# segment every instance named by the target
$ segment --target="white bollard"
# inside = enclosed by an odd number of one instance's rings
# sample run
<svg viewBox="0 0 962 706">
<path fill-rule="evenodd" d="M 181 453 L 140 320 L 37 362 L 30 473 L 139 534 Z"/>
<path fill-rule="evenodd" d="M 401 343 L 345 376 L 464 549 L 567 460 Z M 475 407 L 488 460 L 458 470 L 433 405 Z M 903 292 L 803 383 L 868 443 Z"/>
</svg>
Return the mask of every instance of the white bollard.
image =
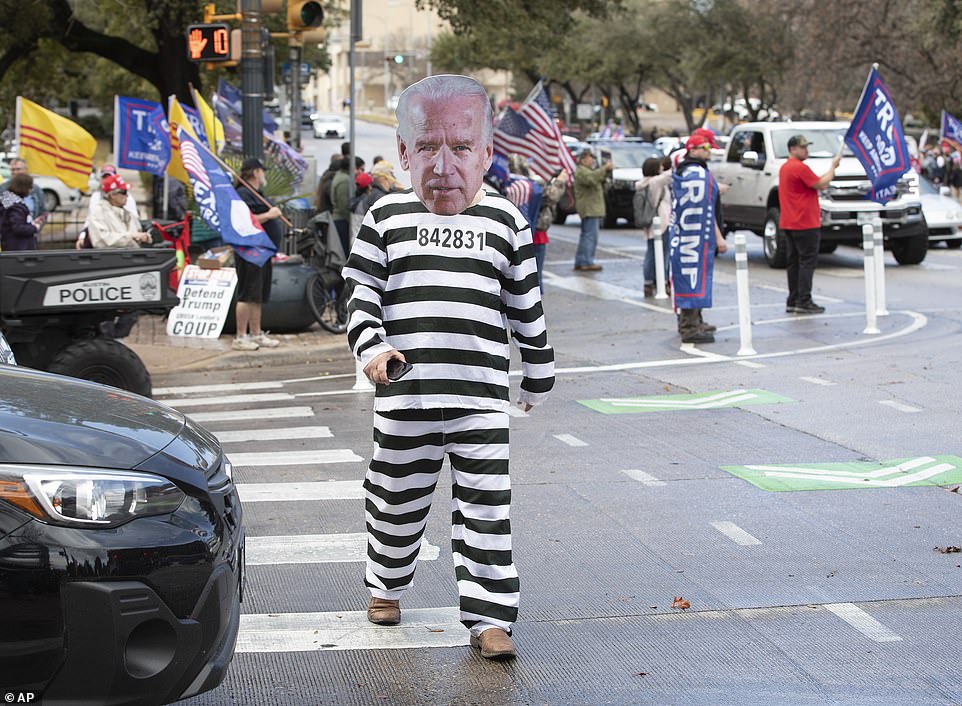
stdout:
<svg viewBox="0 0 962 706">
<path fill-rule="evenodd" d="M 665 272 L 665 256 L 662 235 L 661 221 L 660 217 L 656 216 L 653 218 L 652 229 L 655 234 L 653 241 L 654 249 L 655 271 L 655 299 L 667 299 Z"/>
<path fill-rule="evenodd" d="M 867 334 L 880 334 L 877 325 L 875 273 L 874 256 L 874 240 L 873 227 L 869 222 L 862 226 L 865 282 L 866 327 L 862 333 Z"/>
<path fill-rule="evenodd" d="M 746 241 L 744 232 L 738 232 L 734 234 L 735 250 L 736 276 L 736 284 L 740 338 L 740 347 L 736 355 L 753 355 L 757 353 L 752 346 L 751 315 L 750 308 L 748 263 Z"/>
<path fill-rule="evenodd" d="M 352 389 L 355 390 L 374 390 L 375 387 L 363 372 L 363 367 L 360 361 L 356 360 L 356 378 L 355 383 Z"/>
<path fill-rule="evenodd" d="M 874 244 L 875 271 L 876 309 L 877 316 L 888 316 L 886 298 L 884 244 L 881 218 L 877 216 L 872 220 Z"/>
</svg>

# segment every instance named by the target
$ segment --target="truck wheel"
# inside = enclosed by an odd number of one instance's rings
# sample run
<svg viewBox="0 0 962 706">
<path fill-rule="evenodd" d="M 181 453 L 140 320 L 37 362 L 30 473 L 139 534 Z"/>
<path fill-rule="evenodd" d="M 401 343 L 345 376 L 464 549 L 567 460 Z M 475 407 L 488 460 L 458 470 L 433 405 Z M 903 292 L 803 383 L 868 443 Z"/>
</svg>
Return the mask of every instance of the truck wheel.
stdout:
<svg viewBox="0 0 962 706">
<path fill-rule="evenodd" d="M 126 390 L 147 397 L 152 393 L 151 378 L 142 361 L 132 350 L 115 340 L 102 338 L 93 338 L 69 345 L 58 352 L 47 368 L 49 372 L 88 380 Z"/>
<path fill-rule="evenodd" d="M 893 239 L 891 242 L 891 250 L 897 262 L 901 265 L 913 265 L 921 263 L 926 257 L 928 246 L 928 234 L 924 232 L 921 234 L 906 238 Z"/>
<path fill-rule="evenodd" d="M 945 244 L 947 249 L 952 249 L 950 250 L 959 249 L 962 245 L 962 240 L 949 240 L 943 241 Z"/>
<path fill-rule="evenodd" d="M 771 268 L 784 269 L 787 265 L 787 247 L 784 233 L 778 225 L 780 212 L 779 208 L 774 207 L 767 209 L 763 235 L 763 247 L 766 260 Z"/>
<path fill-rule="evenodd" d="M 819 245 L 819 253 L 826 254 L 834 253 L 838 246 L 838 242 L 829 242 L 821 241 Z"/>
</svg>

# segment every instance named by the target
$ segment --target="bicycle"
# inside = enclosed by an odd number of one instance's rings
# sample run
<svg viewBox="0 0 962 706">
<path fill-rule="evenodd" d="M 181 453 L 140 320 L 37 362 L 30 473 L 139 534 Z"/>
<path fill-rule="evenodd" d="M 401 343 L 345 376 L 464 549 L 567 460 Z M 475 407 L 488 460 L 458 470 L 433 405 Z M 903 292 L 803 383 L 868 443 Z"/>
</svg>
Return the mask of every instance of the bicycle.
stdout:
<svg viewBox="0 0 962 706">
<path fill-rule="evenodd" d="M 297 236 L 299 252 L 305 260 L 316 272 L 307 283 L 307 296 L 308 304 L 315 318 L 323 329 L 336 334 L 346 333 L 348 319 L 347 304 L 349 297 L 348 288 L 341 274 L 341 269 L 346 260 L 334 225 L 329 212 L 325 211 L 314 216 Z"/>
</svg>

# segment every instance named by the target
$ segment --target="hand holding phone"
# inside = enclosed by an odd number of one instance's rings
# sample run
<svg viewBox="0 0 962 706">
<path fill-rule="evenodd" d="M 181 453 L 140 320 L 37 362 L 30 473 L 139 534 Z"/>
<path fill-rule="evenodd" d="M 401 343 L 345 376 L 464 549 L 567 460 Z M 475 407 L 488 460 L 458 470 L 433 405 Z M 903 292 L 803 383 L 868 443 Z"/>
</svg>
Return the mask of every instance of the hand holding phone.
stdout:
<svg viewBox="0 0 962 706">
<path fill-rule="evenodd" d="M 413 366 L 405 361 L 395 358 L 393 358 L 387 361 L 387 376 L 390 381 L 397 381 L 413 369 Z"/>
</svg>

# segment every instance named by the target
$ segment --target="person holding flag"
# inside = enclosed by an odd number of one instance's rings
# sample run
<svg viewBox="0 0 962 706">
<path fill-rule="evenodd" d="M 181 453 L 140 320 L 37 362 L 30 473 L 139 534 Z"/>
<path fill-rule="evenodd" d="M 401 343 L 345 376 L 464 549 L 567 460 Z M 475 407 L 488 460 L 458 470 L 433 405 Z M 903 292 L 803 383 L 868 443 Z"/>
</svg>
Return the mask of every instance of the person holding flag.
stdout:
<svg viewBox="0 0 962 706">
<path fill-rule="evenodd" d="M 686 156 L 677 166 L 672 179 L 672 213 L 669 238 L 672 287 L 675 308 L 678 312 L 678 331 L 683 343 L 713 343 L 715 327 L 705 323 L 702 317 L 702 309 L 712 307 L 712 283 L 715 252 L 723 253 L 727 251 L 727 244 L 722 236 L 717 217 L 721 190 L 707 167 L 712 147 L 717 147 L 711 132 L 697 130 L 685 143 Z"/>
<path fill-rule="evenodd" d="M 278 347 L 280 340 L 269 337 L 261 328 L 262 306 L 269 300 L 272 280 L 272 264 L 269 258 L 260 267 L 241 258 L 235 261 L 238 276 L 237 303 L 235 312 L 237 336 L 233 343 L 234 350 L 253 350 Z M 248 158 L 242 164 L 237 194 L 250 209 L 254 220 L 265 230 L 276 250 L 280 249 L 285 233 L 279 208 L 271 204 L 261 191 L 266 182 L 265 166 L 256 158 Z"/>
<path fill-rule="evenodd" d="M 841 152 L 835 155 L 829 169 L 819 177 L 804 163 L 808 156 L 808 147 L 810 143 L 805 136 L 798 134 L 788 139 L 789 158 L 780 168 L 778 193 L 780 206 L 779 227 L 784 231 L 787 250 L 787 276 L 789 293 L 786 302 L 786 313 L 801 314 L 821 314 L 826 309 L 812 301 L 813 278 L 817 263 L 821 236 L 820 228 L 821 220 L 818 192 L 829 185 L 841 160 Z"/>
<path fill-rule="evenodd" d="M 273 347 L 280 344 L 267 336 L 261 329 L 261 308 L 270 291 L 270 261 L 278 246 L 261 223 L 281 217 L 280 210 L 270 206 L 257 216 L 240 196 L 215 155 L 182 125 L 178 134 L 183 169 L 189 178 L 201 216 L 214 231 L 220 233 L 225 243 L 233 247 L 238 275 L 238 305 L 236 310 L 237 334 L 232 346 L 236 350 L 252 351 L 264 347 Z M 241 175 L 250 186 L 244 187 L 254 200 L 261 201 L 254 194 L 264 183 L 263 168 L 259 161 L 250 159 L 243 162 Z"/>
</svg>

